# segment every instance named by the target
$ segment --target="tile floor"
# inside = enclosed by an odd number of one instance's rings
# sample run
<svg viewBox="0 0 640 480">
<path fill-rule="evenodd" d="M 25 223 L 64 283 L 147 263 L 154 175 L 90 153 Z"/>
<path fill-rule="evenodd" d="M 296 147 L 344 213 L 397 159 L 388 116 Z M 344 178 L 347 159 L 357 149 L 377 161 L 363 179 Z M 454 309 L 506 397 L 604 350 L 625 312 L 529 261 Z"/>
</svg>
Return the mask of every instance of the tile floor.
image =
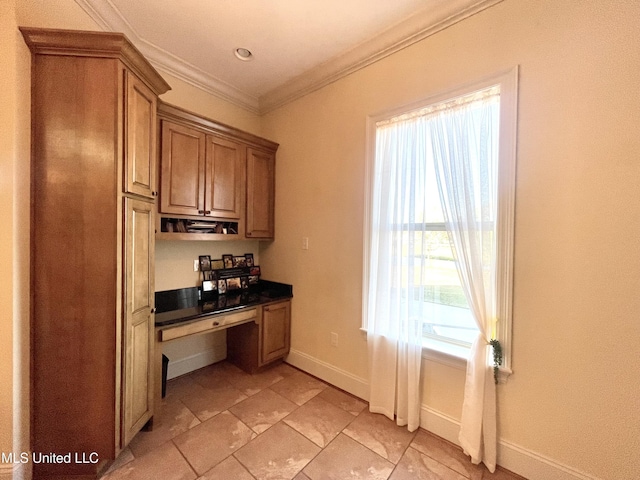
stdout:
<svg viewBox="0 0 640 480">
<path fill-rule="evenodd" d="M 114 463 L 104 480 L 231 480 L 280 479 L 310 480 L 329 479 L 378 479 L 383 480 L 434 479 L 513 480 L 522 478 L 500 469 L 491 475 L 484 467 L 472 465 L 459 448 L 421 429 L 411 433 L 381 415 L 369 413 L 366 403 L 286 364 L 280 364 L 258 375 L 249 375 L 227 362 L 221 362 L 168 382 L 167 393 L 156 417 L 154 431 L 139 433 Z"/>
</svg>

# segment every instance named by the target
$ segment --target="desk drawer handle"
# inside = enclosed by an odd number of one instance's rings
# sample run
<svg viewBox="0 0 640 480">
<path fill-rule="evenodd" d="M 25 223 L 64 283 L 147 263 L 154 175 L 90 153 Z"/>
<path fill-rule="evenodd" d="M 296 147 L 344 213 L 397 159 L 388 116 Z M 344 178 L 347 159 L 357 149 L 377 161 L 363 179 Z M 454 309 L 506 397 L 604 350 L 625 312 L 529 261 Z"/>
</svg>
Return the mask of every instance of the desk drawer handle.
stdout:
<svg viewBox="0 0 640 480">
<path fill-rule="evenodd" d="M 220 322 L 216 321 L 214 321 L 213 324 L 213 326 L 219 326 L 220 324 Z"/>
</svg>

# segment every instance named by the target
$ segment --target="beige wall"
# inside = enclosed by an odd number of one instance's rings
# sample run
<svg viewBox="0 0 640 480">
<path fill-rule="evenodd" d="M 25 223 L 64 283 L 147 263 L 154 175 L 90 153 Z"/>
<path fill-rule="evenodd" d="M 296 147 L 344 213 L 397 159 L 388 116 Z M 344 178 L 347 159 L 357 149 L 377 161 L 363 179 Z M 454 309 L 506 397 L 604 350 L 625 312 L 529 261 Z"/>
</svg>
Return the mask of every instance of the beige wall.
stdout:
<svg viewBox="0 0 640 480">
<path fill-rule="evenodd" d="M 261 135 L 261 120 L 259 116 L 244 109 L 229 103 L 222 99 L 213 96 L 200 89 L 194 87 L 170 74 L 160 70 L 161 75 L 171 85 L 171 90 L 161 96 L 162 100 L 171 104 L 177 105 L 185 109 L 223 123 L 257 135 Z"/>
<path fill-rule="evenodd" d="M 499 432 L 502 440 L 556 464 L 605 479 L 634 479 L 640 469 L 640 385 L 640 294 L 640 133 L 640 27 L 640 5 L 637 1 L 508 0 L 272 113 L 264 118 L 264 134 L 281 144 L 277 161 L 277 240 L 261 251 L 263 267 L 294 286 L 292 349 L 346 374 L 368 379 L 365 339 L 359 330 L 361 310 L 362 232 L 366 117 L 520 65 L 513 344 L 513 376 L 499 388 Z M 427 361 L 424 378 L 426 407 L 457 419 L 460 415 L 464 371 Z M 330 332 L 339 333 L 339 347 L 330 347 Z M 302 236 L 309 236 L 309 251 L 300 250 Z"/>
<path fill-rule="evenodd" d="M 14 372 L 13 346 L 14 328 L 14 317 L 13 304 L 15 283 L 14 274 L 14 221 L 13 212 L 15 201 L 14 172 L 17 164 L 16 139 L 16 119 L 14 113 L 17 101 L 17 80 L 16 63 L 17 39 L 15 33 L 16 22 L 15 17 L 14 2 L 2 1 L 0 5 L 0 44 L 6 46 L 0 58 L 0 103 L 3 107 L 0 111 L 0 209 L 3 213 L 4 226 L 0 231 L 0 305 L 3 313 L 0 323 L 0 377 L 4 385 L 0 390 L 0 433 L 0 451 L 13 451 L 14 410 L 13 388 L 5 388 L 13 386 Z M 0 476 L 10 474 L 9 466 L 0 465 Z"/>
</svg>

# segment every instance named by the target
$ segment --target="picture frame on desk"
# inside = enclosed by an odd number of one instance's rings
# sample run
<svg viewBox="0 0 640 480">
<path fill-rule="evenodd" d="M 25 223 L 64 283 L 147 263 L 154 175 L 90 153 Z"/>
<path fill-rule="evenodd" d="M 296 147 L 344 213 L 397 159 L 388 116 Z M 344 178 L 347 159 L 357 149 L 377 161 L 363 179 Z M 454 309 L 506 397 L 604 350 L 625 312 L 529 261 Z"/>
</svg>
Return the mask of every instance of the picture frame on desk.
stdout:
<svg viewBox="0 0 640 480">
<path fill-rule="evenodd" d="M 245 256 L 246 263 L 246 267 L 253 267 L 254 265 L 254 257 L 253 253 L 246 253 Z"/>
<path fill-rule="evenodd" d="M 200 256 L 199 257 L 199 262 L 200 270 L 204 272 L 212 270 L 211 269 L 211 259 L 209 255 L 202 255 Z"/>
<path fill-rule="evenodd" d="M 221 294 L 221 295 L 226 293 L 227 289 L 227 284 L 225 279 L 219 279 L 218 282 L 218 293 Z"/>
<path fill-rule="evenodd" d="M 231 277 L 233 278 L 228 278 L 226 281 L 226 285 L 227 291 L 232 291 L 241 289 L 241 281 L 239 277 Z"/>
<path fill-rule="evenodd" d="M 222 261 L 225 269 L 228 268 L 233 268 L 233 255 L 229 254 L 226 254 L 222 255 Z"/>
<path fill-rule="evenodd" d="M 224 268 L 224 264 L 222 259 L 218 259 L 214 260 L 211 260 L 211 269 L 214 270 L 219 270 Z"/>
<path fill-rule="evenodd" d="M 234 257 L 233 258 L 233 267 L 236 268 L 243 268 L 247 266 L 246 263 L 246 257 L 244 256 L 236 256 Z"/>
</svg>

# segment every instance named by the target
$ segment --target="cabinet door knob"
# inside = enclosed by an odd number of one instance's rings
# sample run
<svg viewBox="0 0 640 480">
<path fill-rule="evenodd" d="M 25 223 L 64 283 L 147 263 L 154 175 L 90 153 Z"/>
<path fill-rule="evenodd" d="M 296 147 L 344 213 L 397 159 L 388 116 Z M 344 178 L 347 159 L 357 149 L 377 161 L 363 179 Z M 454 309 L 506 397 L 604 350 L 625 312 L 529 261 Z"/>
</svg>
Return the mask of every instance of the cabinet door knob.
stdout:
<svg viewBox="0 0 640 480">
<path fill-rule="evenodd" d="M 150 312 L 151 314 L 155 314 L 157 309 L 155 308 L 156 307 L 152 308 Z"/>
<path fill-rule="evenodd" d="M 198 210 L 199 215 L 200 214 L 204 214 L 206 212 L 203 210 Z"/>
<path fill-rule="evenodd" d="M 154 191 L 150 193 L 153 194 L 151 195 L 155 197 L 158 196 L 158 192 Z"/>
<path fill-rule="evenodd" d="M 207 210 L 203 213 L 205 213 L 205 215 L 207 215 L 211 214 L 211 211 Z"/>
</svg>

